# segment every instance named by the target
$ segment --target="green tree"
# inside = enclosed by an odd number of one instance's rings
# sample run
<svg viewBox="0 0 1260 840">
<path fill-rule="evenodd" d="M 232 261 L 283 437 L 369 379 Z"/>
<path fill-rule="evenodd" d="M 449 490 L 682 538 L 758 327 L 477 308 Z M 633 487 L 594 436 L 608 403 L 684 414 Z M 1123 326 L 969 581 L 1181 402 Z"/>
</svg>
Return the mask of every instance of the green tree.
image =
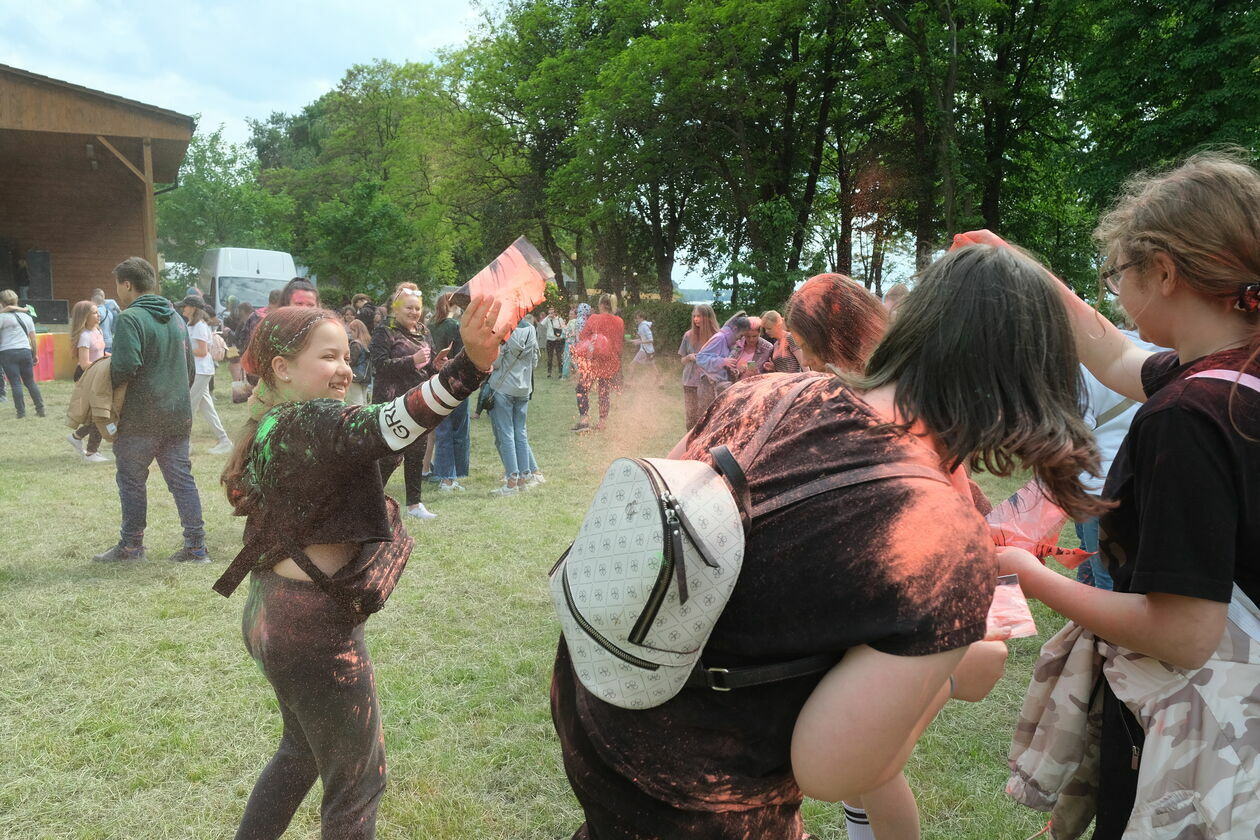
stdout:
<svg viewBox="0 0 1260 840">
<path fill-rule="evenodd" d="M 259 185 L 257 160 L 248 148 L 225 142 L 222 126 L 207 134 L 194 134 L 180 168 L 178 188 L 157 197 L 156 204 L 156 223 L 160 249 L 166 261 L 188 267 L 184 269 L 172 268 L 183 283 L 197 270 L 206 249 L 220 247 L 237 247 L 291 250 L 293 236 L 289 221 L 292 203 L 287 197 L 270 193 Z"/>
</svg>

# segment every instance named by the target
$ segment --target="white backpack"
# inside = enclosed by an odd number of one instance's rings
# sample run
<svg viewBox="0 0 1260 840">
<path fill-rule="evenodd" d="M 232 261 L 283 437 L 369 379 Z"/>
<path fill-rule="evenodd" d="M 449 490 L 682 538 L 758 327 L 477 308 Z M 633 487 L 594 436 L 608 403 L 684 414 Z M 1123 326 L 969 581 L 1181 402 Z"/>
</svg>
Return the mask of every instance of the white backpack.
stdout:
<svg viewBox="0 0 1260 840">
<path fill-rule="evenodd" d="M 661 705 L 689 686 L 723 691 L 819 673 L 832 667 L 840 656 L 823 654 L 781 663 L 735 668 L 706 668 L 700 662 L 703 649 L 736 584 L 742 564 L 746 533 L 753 519 L 829 490 L 886 478 L 919 477 L 949 483 L 939 469 L 912 463 L 883 464 L 824 476 L 752 507 L 745 475 L 776 426 L 803 389 L 827 377 L 809 377 L 798 383 L 779 400 L 738 460 L 725 445 L 711 449 L 718 471 L 699 461 L 621 458 L 610 465 L 575 539 L 549 573 L 551 595 L 578 679 L 595 696 L 621 708 L 638 709 Z"/>
</svg>

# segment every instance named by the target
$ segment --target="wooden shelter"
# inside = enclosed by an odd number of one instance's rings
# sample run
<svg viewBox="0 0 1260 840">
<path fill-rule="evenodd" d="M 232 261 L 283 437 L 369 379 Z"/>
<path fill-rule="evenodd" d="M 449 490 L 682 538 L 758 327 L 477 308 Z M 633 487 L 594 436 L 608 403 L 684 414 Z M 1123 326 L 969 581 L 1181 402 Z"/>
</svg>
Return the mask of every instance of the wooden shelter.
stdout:
<svg viewBox="0 0 1260 840">
<path fill-rule="evenodd" d="M 17 287 L 29 281 L 29 299 L 87 300 L 93 288 L 102 288 L 112 297 L 112 268 L 128 256 L 142 256 L 158 267 L 155 221 L 154 184 L 174 182 L 196 124 L 192 117 L 0 64 L 0 262 L 7 251 L 14 262 L 33 252 L 46 252 L 51 268 L 46 289 L 34 275 L 24 282 L 20 267 L 6 275 L 5 266 L 0 266 L 0 285 Z"/>
</svg>

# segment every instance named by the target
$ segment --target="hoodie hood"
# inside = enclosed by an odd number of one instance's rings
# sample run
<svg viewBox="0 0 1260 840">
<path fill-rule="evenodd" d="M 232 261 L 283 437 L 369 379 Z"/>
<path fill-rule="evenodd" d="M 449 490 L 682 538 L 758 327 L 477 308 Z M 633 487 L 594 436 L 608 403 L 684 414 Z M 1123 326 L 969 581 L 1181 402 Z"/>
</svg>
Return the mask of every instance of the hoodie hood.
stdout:
<svg viewBox="0 0 1260 840">
<path fill-rule="evenodd" d="M 172 303 L 164 297 L 154 294 L 143 294 L 130 304 L 128 308 L 139 308 L 146 311 L 161 323 L 166 323 L 176 314 Z"/>
</svg>

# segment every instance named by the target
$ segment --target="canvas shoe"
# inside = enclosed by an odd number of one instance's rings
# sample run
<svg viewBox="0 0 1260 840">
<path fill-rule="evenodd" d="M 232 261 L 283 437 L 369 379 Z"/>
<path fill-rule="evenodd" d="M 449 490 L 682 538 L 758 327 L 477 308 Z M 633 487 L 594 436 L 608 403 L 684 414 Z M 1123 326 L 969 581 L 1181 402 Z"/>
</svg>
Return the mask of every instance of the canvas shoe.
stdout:
<svg viewBox="0 0 1260 840">
<path fill-rule="evenodd" d="M 532 482 L 539 484 L 546 483 L 547 480 L 541 472 L 535 471 L 532 475 Z"/>
<path fill-rule="evenodd" d="M 436 518 L 439 515 L 428 510 L 423 503 L 421 503 L 407 509 L 407 514 L 422 520 L 428 520 Z"/>
<path fill-rule="evenodd" d="M 459 491 L 463 491 L 466 489 L 456 481 L 452 481 L 450 484 L 443 482 L 438 484 L 438 491 L 448 493 Z"/>
<path fill-rule="evenodd" d="M 539 486 L 544 482 L 539 477 L 532 475 L 524 482 L 523 489 L 529 489 Z"/>
<path fill-rule="evenodd" d="M 233 442 L 228 439 L 224 439 L 212 447 L 207 450 L 208 454 L 213 454 L 217 455 L 230 453 L 233 448 Z"/>
<path fill-rule="evenodd" d="M 97 452 L 85 454 L 83 460 L 89 463 L 98 463 L 107 462 L 111 459 Z"/>
<path fill-rule="evenodd" d="M 504 496 L 515 495 L 520 492 L 518 488 L 505 484 L 494 490 L 490 491 L 490 495 L 495 496 Z"/>
<path fill-rule="evenodd" d="M 84 439 L 77 438 L 73 433 L 69 433 L 66 437 L 67 442 L 71 445 L 81 454 L 85 454 L 84 447 L 85 449 L 85 444 Z"/>
<path fill-rule="evenodd" d="M 118 543 L 104 552 L 93 556 L 93 561 L 105 563 L 136 562 L 145 561 L 145 550 L 143 546 L 131 548 L 122 545 L 122 543 Z"/>
<path fill-rule="evenodd" d="M 168 561 L 175 562 L 198 564 L 206 564 L 211 562 L 208 552 L 204 546 L 197 548 L 185 546 L 168 557 Z"/>
</svg>

